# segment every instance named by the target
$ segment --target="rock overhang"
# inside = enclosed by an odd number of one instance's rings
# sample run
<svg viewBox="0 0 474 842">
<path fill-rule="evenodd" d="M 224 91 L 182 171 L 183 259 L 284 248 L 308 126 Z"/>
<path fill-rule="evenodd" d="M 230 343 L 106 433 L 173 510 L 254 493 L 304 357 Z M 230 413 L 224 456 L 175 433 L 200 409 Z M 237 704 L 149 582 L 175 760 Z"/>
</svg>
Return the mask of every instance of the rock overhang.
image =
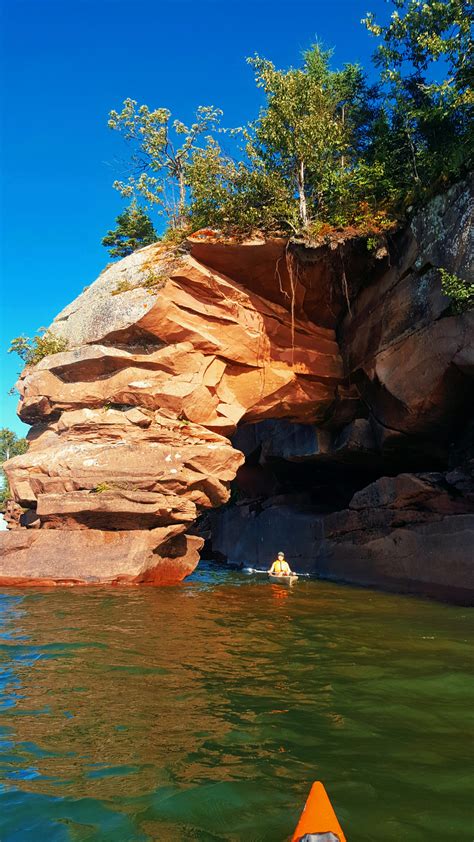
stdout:
<svg viewBox="0 0 474 842">
<path fill-rule="evenodd" d="M 34 369 L 27 370 L 20 381 L 22 418 L 33 423 L 30 451 L 7 466 L 16 497 L 37 508 L 44 532 L 114 533 L 126 522 L 127 534 L 179 526 L 166 544 L 177 564 L 192 517 L 228 500 L 229 484 L 244 458 L 228 439 L 245 424 L 293 424 L 291 439 L 278 435 L 265 445 L 265 459 L 279 451 L 292 462 L 371 467 L 414 465 L 442 468 L 456 423 L 468 408 L 470 379 L 473 371 L 472 315 L 449 316 L 434 261 L 444 259 L 438 238 L 449 237 L 445 268 L 465 271 L 472 263 L 465 229 L 472 204 L 467 191 L 458 186 L 412 221 L 411 226 L 395 236 L 378 258 L 368 255 L 363 239 L 340 237 L 310 248 L 283 240 L 230 242 L 209 232 L 191 239 L 184 252 L 174 256 L 160 244 L 151 245 L 109 268 L 53 322 L 50 330 L 68 341 L 69 350 L 42 360 Z M 173 460 L 187 445 L 193 452 L 182 469 Z M 429 223 L 436 216 L 436 238 Z M 464 222 L 456 231 L 455 218 Z"/>
</svg>

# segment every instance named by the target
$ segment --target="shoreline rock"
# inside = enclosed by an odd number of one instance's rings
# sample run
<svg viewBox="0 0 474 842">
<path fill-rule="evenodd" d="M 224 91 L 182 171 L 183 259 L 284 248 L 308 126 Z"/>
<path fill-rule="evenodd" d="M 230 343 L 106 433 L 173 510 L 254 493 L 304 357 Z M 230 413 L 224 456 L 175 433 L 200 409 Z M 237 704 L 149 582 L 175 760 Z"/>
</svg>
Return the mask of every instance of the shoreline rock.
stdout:
<svg viewBox="0 0 474 842">
<path fill-rule="evenodd" d="M 139 580 L 157 584 L 181 580 L 197 564 L 196 522 L 207 517 L 207 546 L 230 560 L 237 544 L 258 555 L 264 537 L 269 547 L 289 534 L 306 570 L 353 581 L 425 591 L 431 586 L 443 594 L 471 589 L 469 553 L 472 549 L 473 479 L 466 466 L 474 454 L 470 424 L 474 414 L 474 312 L 453 316 L 441 288 L 439 266 L 469 281 L 473 276 L 473 180 L 468 178 L 429 203 L 404 229 L 390 235 L 373 255 L 363 237 L 339 237 L 309 245 L 277 239 L 229 240 L 199 231 L 178 254 L 157 242 L 112 265 L 55 319 L 49 330 L 68 342 L 68 349 L 25 369 L 19 381 L 21 418 L 32 425 L 29 451 L 4 465 L 16 503 L 28 509 L 13 532 L 0 534 L 0 581 L 94 581 L 94 561 L 81 558 L 99 547 L 106 564 L 97 581 Z M 62 535 L 66 556 L 59 556 Z M 419 564 L 426 550 L 426 570 Z M 139 552 L 146 567 L 138 569 Z"/>
<path fill-rule="evenodd" d="M 17 530 L 1 535 L 2 560 L 0 567 L 0 586 L 7 587 L 73 585 L 95 586 L 102 585 L 173 585 L 179 583 L 195 569 L 199 560 L 199 551 L 203 543 L 199 537 L 183 535 L 180 525 L 150 530 L 120 531 L 104 531 L 96 529 L 81 530 Z"/>
</svg>

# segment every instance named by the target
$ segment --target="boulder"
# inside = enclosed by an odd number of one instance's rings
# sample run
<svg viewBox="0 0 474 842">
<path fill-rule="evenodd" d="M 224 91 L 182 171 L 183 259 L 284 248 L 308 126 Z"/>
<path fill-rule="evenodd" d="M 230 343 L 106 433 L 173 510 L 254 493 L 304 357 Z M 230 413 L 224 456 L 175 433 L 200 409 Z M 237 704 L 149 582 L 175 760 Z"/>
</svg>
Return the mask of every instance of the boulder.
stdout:
<svg viewBox="0 0 474 842">
<path fill-rule="evenodd" d="M 314 568 L 319 577 L 389 590 L 413 593 L 468 605 L 474 605 L 474 569 L 472 551 L 474 544 L 474 513 L 447 516 L 437 520 L 430 520 L 379 531 L 370 528 L 366 522 L 363 526 L 365 540 L 356 542 L 352 533 L 338 540 L 326 538 L 317 549 Z"/>
<path fill-rule="evenodd" d="M 324 537 L 316 552 L 315 565 L 318 575 L 356 583 L 412 592 L 472 604 L 474 600 L 474 568 L 472 551 L 474 536 L 474 474 L 472 465 L 449 473 L 401 474 L 395 477 L 383 477 L 355 494 L 350 503 L 349 510 L 340 511 L 326 517 L 324 523 Z"/>
<path fill-rule="evenodd" d="M 8 529 L 11 530 L 19 528 L 22 515 L 23 515 L 23 509 L 14 499 L 8 499 L 6 502 L 4 514 L 4 520 Z"/>
<path fill-rule="evenodd" d="M 131 422 L 126 413 L 111 409 L 106 411 L 89 409 L 63 413 L 59 421 L 51 424 L 34 438 L 28 452 L 9 461 L 5 467 L 15 497 L 26 505 L 38 505 L 39 516 L 59 525 L 66 513 L 70 522 L 74 511 L 82 524 L 87 510 L 89 522 L 93 520 L 93 511 L 103 521 L 106 511 L 112 528 L 120 528 L 120 518 L 128 513 L 135 521 L 135 528 L 150 527 L 150 510 L 154 507 L 159 518 L 169 509 L 168 522 L 187 522 L 195 516 L 197 509 L 225 503 L 229 495 L 228 485 L 243 460 L 242 455 L 231 446 L 227 439 L 201 426 L 150 413 L 150 423 L 146 429 Z M 74 495 L 68 503 L 68 494 Z"/>
<path fill-rule="evenodd" d="M 98 529 L 90 529 L 83 531 L 63 529 L 53 530 L 16 530 L 11 533 L 0 533 L 1 564 L 0 569 L 0 586 L 104 585 L 132 585 L 137 584 L 160 585 L 175 585 L 192 572 L 199 560 L 199 550 L 203 542 L 197 537 L 183 535 L 183 526 L 175 525 L 151 530 L 117 531 L 105 531 Z"/>
</svg>

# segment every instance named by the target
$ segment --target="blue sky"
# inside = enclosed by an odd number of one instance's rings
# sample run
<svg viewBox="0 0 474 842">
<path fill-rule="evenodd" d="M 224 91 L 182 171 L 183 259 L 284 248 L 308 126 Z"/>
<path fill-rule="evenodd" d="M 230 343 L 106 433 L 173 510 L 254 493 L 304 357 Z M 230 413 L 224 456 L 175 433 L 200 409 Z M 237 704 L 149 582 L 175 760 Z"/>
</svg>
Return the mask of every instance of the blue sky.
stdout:
<svg viewBox="0 0 474 842">
<path fill-rule="evenodd" d="M 318 38 L 334 50 L 334 67 L 353 60 L 368 66 L 375 42 L 359 22 L 367 10 L 388 12 L 384 0 L 292 0 L 253 0 L 173 0 L 2 0 L 2 80 L 1 259 L 2 296 L 0 350 L 0 426 L 8 426 L 24 436 L 28 428 L 16 418 L 16 398 L 6 395 L 22 365 L 17 356 L 6 353 L 10 339 L 22 333 L 29 335 L 51 322 L 55 315 L 98 275 L 110 258 L 99 242 L 125 204 L 110 185 L 120 174 L 120 161 L 126 158 L 121 139 L 107 128 L 107 114 L 128 96 L 154 107 L 165 106 L 186 122 L 199 104 L 222 107 L 225 125 L 239 125 L 257 113 L 260 99 L 244 57 L 257 53 L 284 67 L 297 63 L 302 50 Z"/>
</svg>

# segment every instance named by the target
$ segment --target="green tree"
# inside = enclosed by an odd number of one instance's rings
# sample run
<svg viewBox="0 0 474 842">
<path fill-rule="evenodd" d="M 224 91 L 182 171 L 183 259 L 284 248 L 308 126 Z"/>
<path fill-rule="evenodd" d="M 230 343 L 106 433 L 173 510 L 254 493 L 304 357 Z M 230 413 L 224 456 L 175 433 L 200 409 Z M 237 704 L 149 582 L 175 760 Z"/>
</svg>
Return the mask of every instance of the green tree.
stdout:
<svg viewBox="0 0 474 842">
<path fill-rule="evenodd" d="M 0 504 L 2 504 L 9 498 L 10 494 L 7 480 L 2 467 L 3 463 L 16 456 L 25 453 L 28 448 L 28 443 L 26 439 L 18 437 L 14 432 L 7 428 L 0 428 Z"/>
<path fill-rule="evenodd" d="M 222 111 L 210 106 L 200 106 L 197 110 L 195 120 L 189 127 L 178 119 L 172 120 L 170 111 L 165 108 L 151 109 L 145 104 L 139 106 L 135 100 L 125 99 L 121 113 L 112 110 L 109 115 L 109 127 L 121 133 L 131 147 L 131 174 L 126 181 L 115 181 L 113 186 L 125 197 L 142 196 L 148 203 L 157 205 L 161 212 L 167 215 L 171 227 L 184 227 L 186 220 L 187 188 L 188 184 L 187 167 L 193 152 L 199 145 L 205 135 L 217 127 Z"/>
<path fill-rule="evenodd" d="M 390 122 L 390 143 L 385 142 L 386 159 L 392 172 L 392 178 L 410 201 L 422 187 L 455 176 L 472 161 L 474 98 L 472 86 L 473 67 L 472 6 L 467 0 L 391 0 L 393 10 L 387 25 L 377 24 L 374 14 L 369 13 L 363 23 L 380 40 L 373 60 L 381 71 L 381 79 L 386 95 L 386 107 Z"/>
<path fill-rule="evenodd" d="M 373 175 L 381 169 L 377 161 L 373 166 L 367 157 L 371 141 L 371 130 L 379 112 L 375 90 L 367 86 L 364 73 L 358 65 L 346 65 L 342 71 L 332 71 L 329 66 L 331 53 L 316 45 L 304 53 L 302 67 L 285 71 L 276 69 L 272 63 L 257 56 L 248 60 L 255 70 L 257 84 L 266 93 L 266 101 L 256 122 L 234 131 L 243 142 L 239 161 L 223 153 L 215 138 L 208 138 L 205 146 L 193 151 L 188 167 L 188 177 L 191 190 L 190 221 L 196 228 L 211 225 L 225 228 L 277 230 L 297 232 L 314 218 L 340 224 L 349 223 L 356 213 L 356 205 L 364 198 Z"/>
<path fill-rule="evenodd" d="M 195 151 L 188 169 L 191 198 L 189 209 L 189 222 L 194 229 L 211 226 L 225 230 L 248 232 L 256 228 L 273 231 L 291 228 L 296 231 L 297 220 L 293 198 L 283 177 L 277 170 L 269 170 L 259 156 L 254 153 L 253 144 L 249 143 L 241 161 L 236 161 L 224 153 L 218 143 L 210 137 L 205 147 Z M 241 135 L 248 138 L 247 131 L 242 131 Z"/>
<path fill-rule="evenodd" d="M 303 66 L 297 69 L 291 68 L 286 71 L 277 70 L 271 62 L 258 56 L 248 60 L 255 70 L 257 85 L 264 90 L 268 101 L 261 111 L 255 130 L 255 145 L 258 153 L 268 169 L 279 172 L 287 181 L 292 192 L 297 196 L 299 221 L 304 228 L 312 216 L 323 218 L 327 209 L 327 198 L 334 186 L 347 171 L 352 171 L 357 162 L 357 154 L 364 141 L 364 125 L 368 117 L 368 109 L 362 108 L 364 95 L 368 103 L 369 93 L 363 72 L 358 65 L 347 65 L 340 71 L 331 71 L 330 66 L 331 51 L 326 51 L 317 44 L 303 54 Z"/>
<path fill-rule="evenodd" d="M 113 230 L 109 230 L 102 240 L 102 245 L 108 248 L 112 257 L 125 257 L 141 247 L 151 244 L 157 240 L 158 236 L 148 215 L 138 206 L 134 199 L 130 204 L 116 219 L 117 227 Z"/>
<path fill-rule="evenodd" d="M 28 448 L 28 443 L 26 439 L 18 437 L 16 433 L 7 428 L 0 428 L 0 463 L 2 463 L 17 455 L 25 453 Z"/>
</svg>

